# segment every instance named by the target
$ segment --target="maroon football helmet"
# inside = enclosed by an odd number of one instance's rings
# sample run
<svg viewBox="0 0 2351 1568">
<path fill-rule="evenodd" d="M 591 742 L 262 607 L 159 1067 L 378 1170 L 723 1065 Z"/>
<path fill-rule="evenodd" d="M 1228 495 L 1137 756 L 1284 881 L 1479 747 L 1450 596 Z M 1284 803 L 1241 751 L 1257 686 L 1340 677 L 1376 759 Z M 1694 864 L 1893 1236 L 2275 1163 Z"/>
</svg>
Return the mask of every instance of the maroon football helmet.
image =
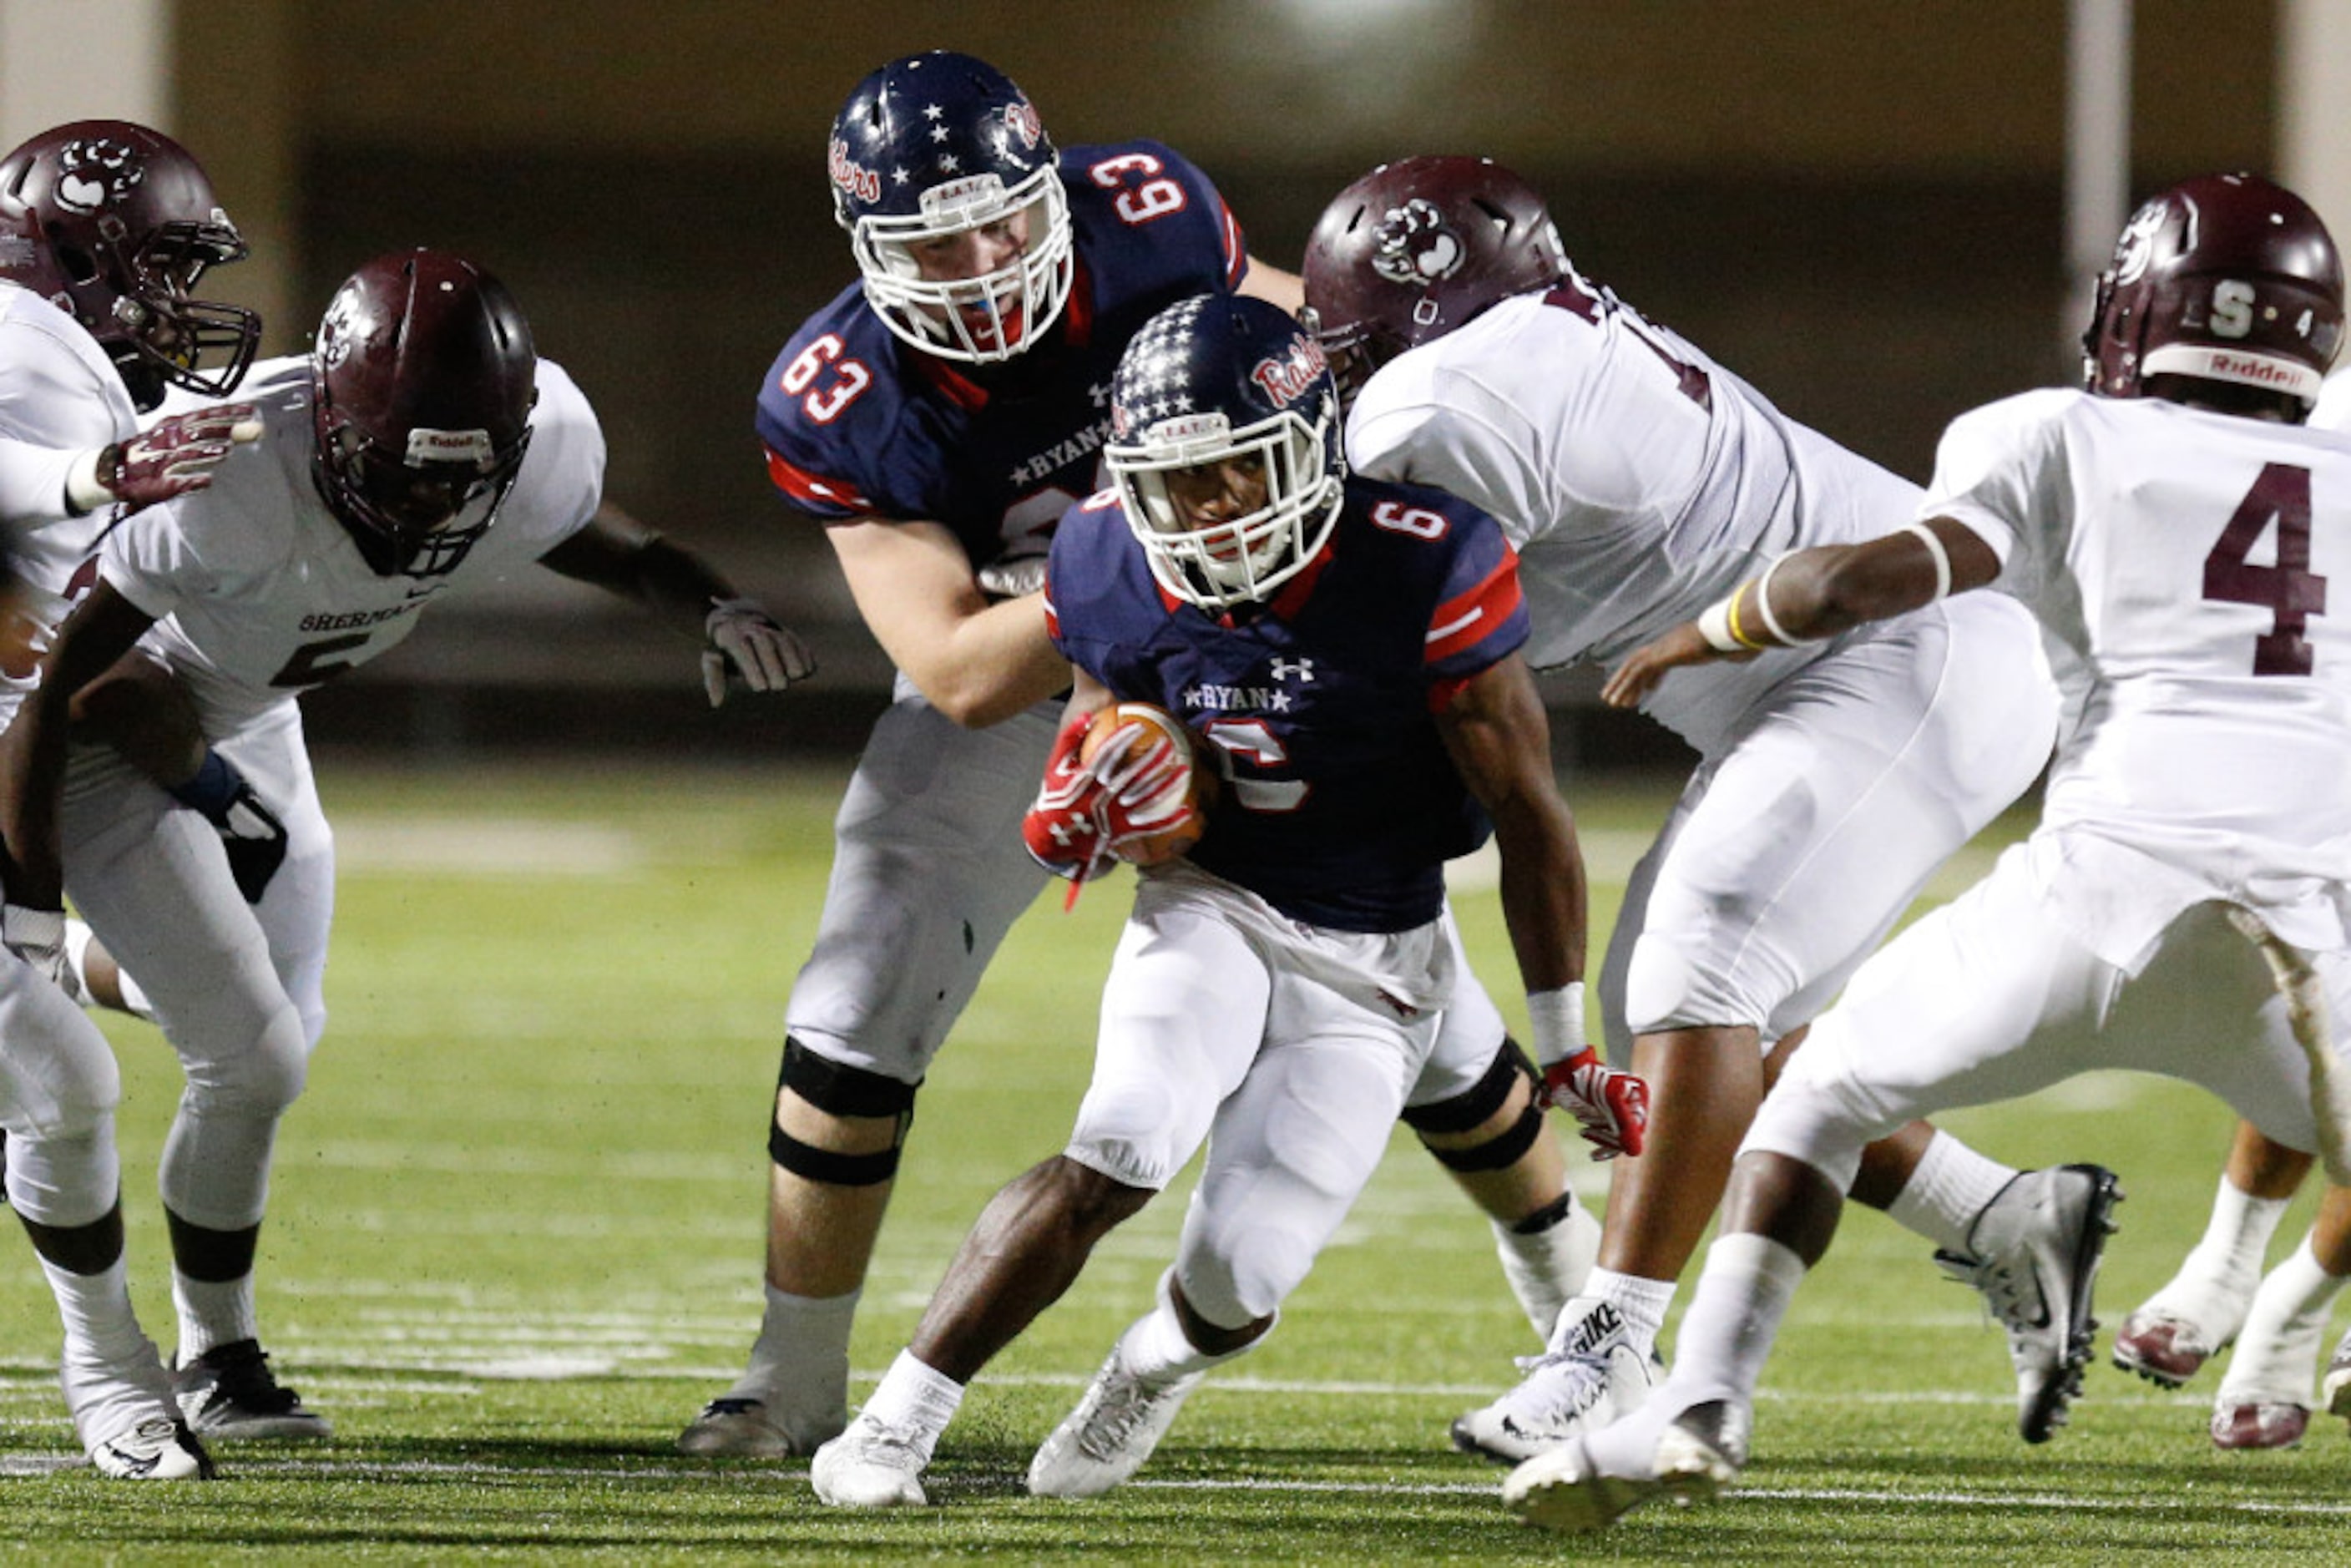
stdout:
<svg viewBox="0 0 2351 1568">
<path fill-rule="evenodd" d="M 1420 155 L 1383 165 L 1350 185 L 1327 206 L 1309 239 L 1304 264 L 1305 321 L 1321 344 L 1347 398 L 1381 365 L 1405 350 L 1450 332 L 1504 298 L 1555 283 L 1570 274 L 1568 259 L 1543 201 L 1522 179 L 1488 158 Z"/>
<path fill-rule="evenodd" d="M 2345 276 L 2335 246 L 2317 214 L 2294 193 L 2250 172 L 2191 178 L 2147 202 L 2134 214 L 2118 240 L 2113 264 L 2099 278 L 2091 321 L 2084 338 L 2085 386 L 2116 398 L 2143 396 L 2148 378 L 2170 374 L 2275 392 L 2310 406 L 2340 344 L 2345 311 Z"/>
<path fill-rule="evenodd" d="M 522 464 L 528 443 L 537 359 L 528 323 L 505 287 L 472 264 L 447 253 L 421 249 L 380 256 L 362 267 L 339 288 L 321 320 L 312 361 L 317 473 L 321 491 L 372 569 L 381 575 L 438 576 L 453 570 L 492 523 Z"/>
<path fill-rule="evenodd" d="M 108 351 L 138 408 L 152 409 L 172 383 L 214 397 L 233 392 L 252 361 L 261 332 L 258 316 L 240 307 L 190 297 L 206 268 L 243 259 L 248 248 L 222 209 L 201 166 L 183 147 L 162 134 L 129 121 L 99 120 L 69 123 L 39 134 L 0 159 L 0 278 L 22 285 L 66 308 Z"/>
</svg>

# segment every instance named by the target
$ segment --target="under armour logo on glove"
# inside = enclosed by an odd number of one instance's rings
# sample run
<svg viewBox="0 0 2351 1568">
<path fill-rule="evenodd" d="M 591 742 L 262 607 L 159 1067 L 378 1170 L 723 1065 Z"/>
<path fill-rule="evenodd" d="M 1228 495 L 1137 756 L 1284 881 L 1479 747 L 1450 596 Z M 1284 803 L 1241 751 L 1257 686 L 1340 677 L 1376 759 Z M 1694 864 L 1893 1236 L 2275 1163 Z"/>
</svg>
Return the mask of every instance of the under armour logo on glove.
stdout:
<svg viewBox="0 0 2351 1568">
<path fill-rule="evenodd" d="M 1541 1098 L 1547 1107 L 1563 1109 L 1575 1117 L 1596 1161 L 1606 1161 L 1623 1155 L 1638 1155 L 1643 1151 L 1648 1117 L 1648 1088 L 1638 1075 L 1609 1068 L 1589 1044 L 1579 1052 L 1550 1066 L 1545 1074 Z"/>
<path fill-rule="evenodd" d="M 135 438 L 99 449 L 68 479 L 68 500 L 78 511 L 86 512 L 112 500 L 134 511 L 210 486 L 215 470 L 235 445 L 256 441 L 264 430 L 254 405 L 237 402 L 164 418 Z"/>
</svg>

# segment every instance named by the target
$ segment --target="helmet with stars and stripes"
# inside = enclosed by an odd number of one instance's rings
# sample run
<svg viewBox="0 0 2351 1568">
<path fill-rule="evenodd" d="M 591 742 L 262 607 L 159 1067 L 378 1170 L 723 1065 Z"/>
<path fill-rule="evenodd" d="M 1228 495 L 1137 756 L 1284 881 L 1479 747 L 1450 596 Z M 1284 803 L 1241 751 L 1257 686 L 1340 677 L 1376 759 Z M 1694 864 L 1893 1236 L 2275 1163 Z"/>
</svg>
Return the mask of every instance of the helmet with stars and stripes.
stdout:
<svg viewBox="0 0 2351 1568">
<path fill-rule="evenodd" d="M 1170 593 L 1210 612 L 1261 601 L 1307 566 L 1327 540 L 1341 508 L 1344 474 L 1337 389 L 1321 348 L 1297 321 L 1270 303 L 1246 297 L 1217 294 L 1186 299 L 1155 315 L 1128 344 L 1113 378 L 1107 465 L 1156 580 Z"/>
<path fill-rule="evenodd" d="M 1065 307 L 1074 277 L 1074 237 L 1055 150 L 1029 99 L 1008 77 L 976 57 L 934 50 L 895 60 L 871 74 L 854 89 L 831 128 L 827 163 L 838 220 L 851 236 L 868 302 L 894 335 L 925 352 L 967 363 L 1005 360 L 1038 341 Z"/>
</svg>

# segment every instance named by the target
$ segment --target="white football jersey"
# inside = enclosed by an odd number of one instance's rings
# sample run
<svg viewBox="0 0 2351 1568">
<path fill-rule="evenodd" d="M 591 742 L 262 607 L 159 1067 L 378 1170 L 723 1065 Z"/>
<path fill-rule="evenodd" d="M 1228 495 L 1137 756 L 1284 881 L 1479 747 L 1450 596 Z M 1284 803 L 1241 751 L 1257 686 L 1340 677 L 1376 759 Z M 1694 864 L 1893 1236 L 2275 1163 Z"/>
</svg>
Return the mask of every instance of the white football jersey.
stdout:
<svg viewBox="0 0 2351 1568">
<path fill-rule="evenodd" d="M 110 509 L 76 518 L 64 515 L 65 476 L 75 455 L 135 435 L 138 426 L 135 408 L 105 351 L 72 318 L 42 297 L 14 284 L 0 282 L 0 522 L 16 571 L 35 592 L 32 613 L 46 627 L 53 627 L 68 608 L 74 577 L 92 554 Z M 30 682 L 0 670 L 0 721 Z"/>
<path fill-rule="evenodd" d="M 1783 415 L 1761 393 L 1674 333 L 1647 321 L 1604 289 L 1573 277 L 1553 290 L 1504 300 L 1457 330 L 1396 357 L 1373 377 L 1350 409 L 1346 447 L 1354 468 L 1377 478 L 1438 486 L 1495 515 L 1521 553 L 1520 577 L 1534 622 L 1527 656 L 1540 669 L 1585 660 L 1611 663 L 1710 605 L 1786 550 L 1878 536 L 1909 520 L 1918 489 Z M 1756 695 L 1823 651 L 1819 645 L 1680 672 L 1644 708 L 1708 751 Z"/>
<path fill-rule="evenodd" d="M 210 487 L 134 515 L 106 537 L 100 574 L 134 605 L 159 620 L 146 642 L 183 677 L 211 736 L 227 735 L 272 706 L 380 654 L 407 636 L 426 605 L 457 583 L 496 577 L 536 559 L 589 523 L 600 501 L 606 447 L 594 412 L 569 376 L 550 361 L 538 361 L 530 449 L 493 526 L 450 574 L 423 579 L 375 573 L 328 506 L 312 475 L 314 441 L 308 358 L 297 356 L 266 361 L 254 369 L 237 396 L 257 405 L 266 431 L 256 445 L 233 454 Z"/>
<path fill-rule="evenodd" d="M 2311 428 L 2341 432 L 2351 428 L 2351 369 L 2339 369 L 2326 376 L 2306 422 Z"/>
<path fill-rule="evenodd" d="M 2139 862 L 2137 871 L 2077 881 L 2132 887 L 2131 897 L 2069 912 L 2085 939 L 2109 961 L 2126 964 L 2181 907 L 2217 894 L 2263 911 L 2282 936 L 2313 949 L 2344 946 L 2343 885 L 2351 876 L 2351 443 L 2331 433 L 2213 413 L 2156 399 L 2109 399 L 2064 389 L 2017 395 L 1959 417 L 1945 434 L 1921 516 L 1951 516 L 1982 536 L 2005 562 L 1999 582 L 2039 617 L 2067 705 L 2043 815 L 2054 859 Z"/>
</svg>

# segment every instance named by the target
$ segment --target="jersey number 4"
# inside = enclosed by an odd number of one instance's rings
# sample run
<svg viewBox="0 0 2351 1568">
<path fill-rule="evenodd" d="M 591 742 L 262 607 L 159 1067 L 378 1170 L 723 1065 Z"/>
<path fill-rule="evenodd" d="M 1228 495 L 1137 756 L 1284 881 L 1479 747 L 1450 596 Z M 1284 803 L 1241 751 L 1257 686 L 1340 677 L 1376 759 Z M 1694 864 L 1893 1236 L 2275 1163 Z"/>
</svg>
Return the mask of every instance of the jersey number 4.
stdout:
<svg viewBox="0 0 2351 1568">
<path fill-rule="evenodd" d="M 2265 465 L 2204 561 L 2203 597 L 2208 600 L 2269 607 L 2274 615 L 2273 629 L 2256 639 L 2252 672 L 2256 675 L 2307 675 L 2313 673 L 2313 651 L 2304 635 L 2307 617 L 2325 612 L 2327 580 L 2310 571 L 2311 509 L 2309 470 L 2296 465 L 2274 463 Z M 2276 527 L 2275 565 L 2250 562 L 2250 551 L 2273 521 Z"/>
</svg>

